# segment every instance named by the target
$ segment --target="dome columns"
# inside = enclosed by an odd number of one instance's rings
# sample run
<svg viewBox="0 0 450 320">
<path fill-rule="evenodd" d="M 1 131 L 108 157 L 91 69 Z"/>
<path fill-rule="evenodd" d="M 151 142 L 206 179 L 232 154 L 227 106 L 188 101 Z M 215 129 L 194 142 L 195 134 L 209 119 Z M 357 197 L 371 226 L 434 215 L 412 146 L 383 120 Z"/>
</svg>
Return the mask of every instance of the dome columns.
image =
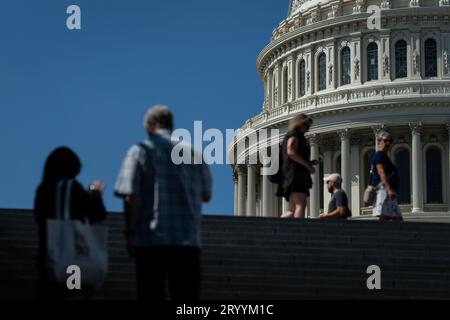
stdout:
<svg viewBox="0 0 450 320">
<path fill-rule="evenodd" d="M 311 213 L 310 217 L 317 218 L 320 210 L 320 167 L 316 165 L 315 169 L 315 173 L 311 176 L 313 184 L 311 191 L 310 198 L 310 213 Z M 309 135 L 309 142 L 311 153 L 311 160 L 319 160 L 319 135 L 315 134 Z"/>
<path fill-rule="evenodd" d="M 256 216 L 256 174 L 257 166 L 253 165 L 248 165 L 247 168 L 247 200 L 246 215 L 249 216 Z"/>
<path fill-rule="evenodd" d="M 423 177 L 422 154 L 422 125 L 421 121 L 416 123 L 409 123 L 412 135 L 412 207 L 412 213 L 423 213 Z"/>
<path fill-rule="evenodd" d="M 237 205 L 237 215 L 240 216 L 245 216 L 246 214 L 246 196 L 245 198 L 246 190 L 246 169 L 244 165 L 238 165 L 237 168 L 237 174 L 238 178 L 237 183 L 237 190 L 238 194 Z"/>
<path fill-rule="evenodd" d="M 448 135 L 448 157 L 447 159 L 449 171 L 448 169 L 448 175 L 447 179 L 448 179 L 450 185 L 450 122 L 446 124 L 446 127 Z M 450 213 L 450 186 L 447 191 L 448 195 L 447 197 L 449 213 Z"/>
</svg>

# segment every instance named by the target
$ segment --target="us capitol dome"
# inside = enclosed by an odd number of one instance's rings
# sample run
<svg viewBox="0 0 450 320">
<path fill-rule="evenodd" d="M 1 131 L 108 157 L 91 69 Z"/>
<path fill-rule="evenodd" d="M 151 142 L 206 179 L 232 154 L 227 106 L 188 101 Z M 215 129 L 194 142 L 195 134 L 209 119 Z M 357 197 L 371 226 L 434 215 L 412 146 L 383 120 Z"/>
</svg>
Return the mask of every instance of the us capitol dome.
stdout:
<svg viewBox="0 0 450 320">
<path fill-rule="evenodd" d="M 312 159 L 322 158 L 324 162 L 313 176 L 313 186 L 308 203 L 308 215 L 313 218 L 326 208 L 330 198 L 322 177 L 333 172 L 340 172 L 343 178 L 343 188 L 347 193 L 354 216 L 371 214 L 371 209 L 363 206 L 362 195 L 368 183 L 370 159 L 376 148 L 376 133 L 385 128 L 394 136 L 390 156 L 400 169 L 400 191 L 398 197 L 401 210 L 425 215 L 434 212 L 449 212 L 450 200 L 450 158 L 449 154 L 450 114 L 450 70 L 449 66 L 450 40 L 450 0 L 295 0 L 290 3 L 288 16 L 273 32 L 269 43 L 257 57 L 257 70 L 264 84 L 264 102 L 258 114 L 246 121 L 228 152 L 234 149 L 234 157 L 246 160 L 258 147 L 251 143 L 248 135 L 253 130 L 276 128 L 280 130 L 280 140 L 285 135 L 289 119 L 304 112 L 313 118 L 314 124 L 307 136 L 311 149 Z M 276 216 L 287 210 L 287 203 L 274 195 L 276 186 L 270 183 L 267 177 L 259 174 L 261 165 L 233 164 L 235 216 Z M 237 150 L 237 143 L 247 141 L 244 150 Z"/>
</svg>

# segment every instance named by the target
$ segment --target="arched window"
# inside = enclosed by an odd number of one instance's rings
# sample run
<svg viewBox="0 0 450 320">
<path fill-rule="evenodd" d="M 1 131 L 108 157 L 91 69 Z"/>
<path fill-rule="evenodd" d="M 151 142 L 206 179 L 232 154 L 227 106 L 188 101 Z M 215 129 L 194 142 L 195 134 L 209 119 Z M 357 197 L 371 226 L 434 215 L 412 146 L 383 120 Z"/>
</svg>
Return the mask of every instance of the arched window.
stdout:
<svg viewBox="0 0 450 320">
<path fill-rule="evenodd" d="M 435 40 L 433 39 L 427 39 L 424 44 L 425 62 L 425 77 L 437 77 L 437 45 Z"/>
<path fill-rule="evenodd" d="M 427 199 L 427 203 L 433 204 L 434 203 L 443 203 L 443 195 L 442 172 L 442 159 L 441 150 L 437 147 L 430 147 L 426 152 L 426 165 Z"/>
<path fill-rule="evenodd" d="M 406 41 L 402 40 L 400 40 L 396 42 L 395 47 L 395 78 L 403 78 L 407 77 L 407 46 Z"/>
<path fill-rule="evenodd" d="M 288 101 L 288 67 L 285 67 L 283 70 L 283 103 L 287 103 Z"/>
<path fill-rule="evenodd" d="M 367 46 L 367 81 L 378 80 L 378 46 L 374 41 Z"/>
<path fill-rule="evenodd" d="M 322 90 L 326 89 L 326 57 L 325 53 L 321 53 L 319 56 L 318 61 L 319 68 L 318 77 L 318 90 Z"/>
<path fill-rule="evenodd" d="M 305 60 L 302 60 L 299 65 L 299 85 L 300 83 L 299 90 L 299 96 L 304 96 L 306 92 L 306 85 L 305 87 L 306 81 L 306 73 Z"/>
<path fill-rule="evenodd" d="M 363 164 L 364 168 L 363 167 L 364 178 L 364 182 L 366 186 L 370 183 L 369 178 L 370 180 L 370 169 L 372 161 L 372 158 L 376 150 L 372 149 L 367 151 L 364 153 L 363 162 L 364 160 Z"/>
<path fill-rule="evenodd" d="M 399 185 L 398 204 L 409 204 L 411 201 L 411 194 L 410 173 L 411 175 L 410 166 L 410 154 L 408 148 L 401 147 L 395 151 L 394 158 L 395 163 L 399 171 Z"/>
<path fill-rule="evenodd" d="M 341 54 L 341 85 L 351 84 L 350 83 L 351 79 L 350 74 L 350 48 L 346 47 L 342 49 Z"/>
</svg>

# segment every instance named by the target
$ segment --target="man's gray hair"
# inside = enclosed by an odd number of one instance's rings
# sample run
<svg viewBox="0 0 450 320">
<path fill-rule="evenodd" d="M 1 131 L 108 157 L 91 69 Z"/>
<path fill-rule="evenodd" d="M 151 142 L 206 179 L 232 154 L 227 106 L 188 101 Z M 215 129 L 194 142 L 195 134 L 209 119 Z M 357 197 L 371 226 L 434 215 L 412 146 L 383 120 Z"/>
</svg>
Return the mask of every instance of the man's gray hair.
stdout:
<svg viewBox="0 0 450 320">
<path fill-rule="evenodd" d="M 383 139 L 392 140 L 392 137 L 390 133 L 384 130 L 380 132 L 377 135 L 377 141 L 379 142 Z"/>
<path fill-rule="evenodd" d="M 144 120 L 144 128 L 147 130 L 158 126 L 161 128 L 172 130 L 174 126 L 173 123 L 173 115 L 168 106 L 164 105 L 156 105 L 150 108 L 149 108 L 145 115 Z"/>
</svg>

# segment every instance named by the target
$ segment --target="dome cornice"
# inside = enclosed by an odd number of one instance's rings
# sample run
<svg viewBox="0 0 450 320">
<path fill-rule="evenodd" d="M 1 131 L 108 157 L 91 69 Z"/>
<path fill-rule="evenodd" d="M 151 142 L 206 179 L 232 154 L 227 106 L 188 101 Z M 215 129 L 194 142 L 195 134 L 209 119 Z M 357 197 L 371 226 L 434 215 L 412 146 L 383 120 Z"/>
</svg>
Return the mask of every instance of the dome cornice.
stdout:
<svg viewBox="0 0 450 320">
<path fill-rule="evenodd" d="M 355 14 L 340 16 L 330 19 L 319 21 L 308 25 L 300 26 L 279 36 L 278 38 L 271 41 L 259 54 L 256 63 L 258 72 L 261 78 L 263 78 L 265 70 L 268 66 L 269 62 L 279 58 L 284 54 L 298 49 L 299 45 L 311 44 L 315 41 L 323 41 L 327 38 L 333 39 L 338 31 L 343 37 L 345 34 L 355 36 L 359 34 L 374 33 L 374 30 L 367 29 L 367 19 L 371 14 L 363 12 Z M 426 7 L 402 8 L 383 10 L 381 18 L 382 28 L 378 33 L 388 32 L 392 29 L 405 27 L 405 24 L 409 23 L 416 26 L 420 29 L 422 23 L 435 24 L 441 29 L 446 29 L 450 30 L 450 6 L 440 7 L 437 13 L 437 7 Z M 307 42 L 302 40 L 309 37 L 314 38 L 320 37 L 319 39 Z M 345 30 L 337 30 L 335 29 L 343 26 Z"/>
</svg>

